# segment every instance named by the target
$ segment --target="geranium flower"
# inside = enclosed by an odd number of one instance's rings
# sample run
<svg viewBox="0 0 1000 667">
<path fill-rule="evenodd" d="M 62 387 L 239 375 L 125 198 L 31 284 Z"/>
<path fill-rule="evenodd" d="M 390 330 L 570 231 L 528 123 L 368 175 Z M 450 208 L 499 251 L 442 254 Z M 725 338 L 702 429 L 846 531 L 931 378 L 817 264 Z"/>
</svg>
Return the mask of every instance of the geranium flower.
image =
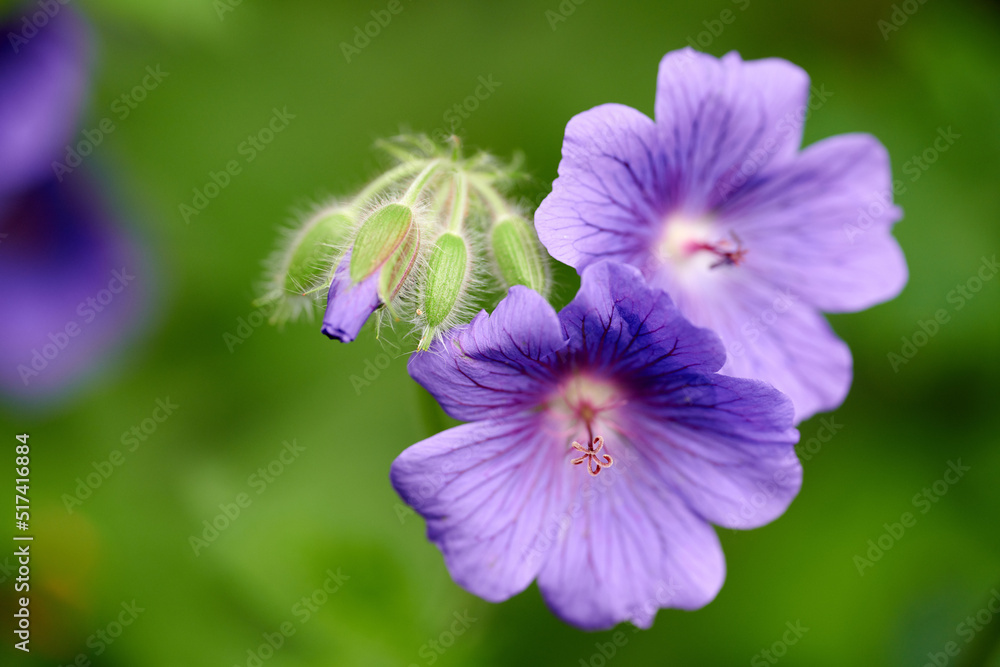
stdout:
<svg viewBox="0 0 1000 667">
<path fill-rule="evenodd" d="M 49 398 L 77 385 L 121 346 L 121 339 L 141 321 L 138 316 L 148 293 L 139 250 L 120 226 L 120 221 L 105 200 L 105 189 L 81 167 L 68 175 L 55 170 L 53 164 L 62 160 L 75 130 L 88 83 L 90 36 L 81 18 L 71 7 L 63 7 L 28 38 L 21 31 L 34 8 L 24 7 L 0 20 L 6 43 L 0 54 L 0 202 L 0 312 L 7 314 L 0 335 L 0 396 L 31 400 Z"/>
<path fill-rule="evenodd" d="M 440 548 L 455 582 L 488 601 L 501 601 L 525 589 L 534 579 L 551 609 L 564 620 L 585 629 L 608 628 L 623 620 L 648 628 L 658 607 L 699 608 L 714 599 L 722 584 L 726 567 L 713 524 L 740 529 L 763 525 L 783 513 L 801 486 L 801 468 L 794 451 L 791 401 L 765 383 L 718 375 L 726 354 L 716 334 L 686 322 L 665 292 L 648 287 L 634 267 L 604 262 L 584 270 L 580 294 L 558 315 L 540 295 L 524 287 L 514 286 L 490 317 L 483 313 L 410 359 L 409 372 L 454 418 L 472 422 L 445 431 L 407 448 L 391 466 L 391 481 L 403 499 L 427 520 L 428 538 Z"/>
<path fill-rule="evenodd" d="M 559 176 L 535 216 L 539 237 L 554 257 L 580 270 L 604 258 L 625 262 L 640 268 L 653 285 L 667 289 L 686 318 L 719 333 L 730 354 L 722 373 L 765 380 L 791 397 L 799 420 L 842 403 L 851 382 L 851 355 L 846 345 L 835 336 L 820 312 L 855 312 L 896 296 L 908 279 L 902 252 L 889 231 L 902 214 L 892 201 L 889 158 L 882 144 L 867 134 L 832 136 L 799 152 L 809 87 L 807 74 L 780 58 L 745 62 L 734 52 L 719 59 L 687 49 L 667 54 L 660 64 L 654 120 L 623 105 L 605 104 L 575 116 L 567 125 Z"/>
</svg>

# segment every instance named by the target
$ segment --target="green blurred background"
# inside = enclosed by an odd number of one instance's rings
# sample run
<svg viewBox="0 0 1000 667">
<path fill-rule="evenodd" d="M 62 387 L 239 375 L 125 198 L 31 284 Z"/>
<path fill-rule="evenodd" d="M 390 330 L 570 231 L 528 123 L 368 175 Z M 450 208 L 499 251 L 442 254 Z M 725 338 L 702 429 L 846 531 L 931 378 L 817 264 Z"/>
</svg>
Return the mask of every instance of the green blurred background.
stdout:
<svg viewBox="0 0 1000 667">
<path fill-rule="evenodd" d="M 1000 250 L 1000 7 L 982 2 L 931 0 L 897 4 L 898 30 L 882 34 L 895 9 L 890 2 L 649 1 L 441 2 L 402 0 L 403 11 L 348 62 L 340 48 L 388 2 L 95 0 L 76 4 L 92 20 L 98 47 L 93 94 L 82 128 L 93 127 L 151 66 L 169 74 L 96 151 L 135 232 L 148 249 L 149 317 L 146 330 L 73 397 L 47 409 L 3 406 L 0 433 L 30 432 L 33 455 L 33 652 L 25 657 L 3 641 L 3 664 L 156 666 L 481 665 L 924 665 L 954 641 L 961 653 L 936 664 L 1000 665 L 1000 613 L 969 638 L 958 625 L 984 608 L 1000 585 L 1000 279 L 989 280 L 960 310 L 947 296 Z M 691 40 L 716 56 L 737 49 L 747 58 L 779 56 L 799 64 L 832 95 L 805 124 L 806 144 L 842 132 L 872 132 L 886 144 L 906 191 L 897 199 L 906 214 L 896 233 L 909 259 L 911 281 L 899 299 L 866 312 L 832 318 L 855 354 L 855 383 L 843 408 L 802 424 L 805 488 L 783 518 L 755 532 L 720 531 L 728 563 L 728 579 L 717 600 L 699 612 L 661 611 L 649 632 L 582 633 L 550 615 L 534 586 L 503 605 L 486 604 L 453 584 L 419 517 L 403 510 L 388 481 L 388 467 L 400 450 L 431 433 L 420 397 L 405 371 L 405 355 L 375 341 L 370 327 L 351 347 L 328 341 L 314 325 L 240 327 L 253 313 L 254 288 L 280 223 L 318 199 L 358 188 L 380 166 L 371 143 L 403 129 L 429 132 L 446 126 L 444 113 L 473 93 L 481 75 L 501 84 L 458 129 L 467 144 L 507 156 L 522 150 L 536 182 L 522 193 L 538 201 L 555 175 L 565 123 L 574 114 L 603 102 L 620 102 L 652 114 L 658 60 Z M 296 118 L 188 225 L 178 210 L 238 153 L 238 146 L 285 107 Z M 896 373 L 887 358 L 942 308 L 951 319 Z M 70 514 L 62 499 L 116 449 L 125 461 Z M 243 492 L 252 503 L 196 555 L 190 540 Z M 157 398 L 179 407 L 132 451 L 120 439 L 153 415 Z M 971 469 L 934 504 L 913 501 L 958 462 Z M 303 450 L 268 483 L 252 477 L 294 441 Z M 948 127 L 961 136 L 923 170 L 913 162 Z M 329 572 L 342 577 L 337 593 L 315 596 L 313 611 L 301 603 L 323 586 Z M 880 538 L 893 545 L 860 574 L 858 562 Z M 284 624 L 295 631 L 274 653 L 258 648 Z M 898 540 L 883 535 L 907 511 L 917 520 Z M 115 623 L 132 602 L 144 611 L 116 637 Z M 12 575 L 0 569 L 8 620 Z M 786 623 L 809 629 L 789 646 Z M 369 368 L 370 386 L 352 385 Z"/>
</svg>

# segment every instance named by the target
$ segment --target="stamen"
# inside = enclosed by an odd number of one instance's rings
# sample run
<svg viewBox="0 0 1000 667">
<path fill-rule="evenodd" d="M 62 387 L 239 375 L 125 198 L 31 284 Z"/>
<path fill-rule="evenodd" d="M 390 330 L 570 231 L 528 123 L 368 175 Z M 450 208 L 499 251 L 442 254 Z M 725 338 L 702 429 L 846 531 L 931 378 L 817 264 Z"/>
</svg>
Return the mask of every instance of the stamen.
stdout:
<svg viewBox="0 0 1000 667">
<path fill-rule="evenodd" d="M 743 248 L 741 240 L 733 231 L 729 233 L 735 243 L 735 249 L 730 249 L 733 245 L 729 240 L 724 239 L 716 243 L 693 242 L 688 245 L 688 249 L 691 253 L 703 250 L 713 253 L 720 258 L 709 267 L 713 269 L 722 266 L 737 266 L 742 262 L 747 253 L 747 249 Z"/>
<path fill-rule="evenodd" d="M 601 436 L 597 436 L 590 439 L 590 443 L 586 448 L 577 441 L 572 442 L 571 446 L 578 451 L 583 453 L 583 456 L 570 460 L 573 465 L 579 465 L 587 462 L 587 470 L 590 475 L 595 477 L 600 473 L 603 468 L 608 468 L 612 466 L 614 462 L 613 458 L 607 454 L 600 454 L 605 442 Z M 590 430 L 588 426 L 588 435 L 590 435 Z"/>
</svg>

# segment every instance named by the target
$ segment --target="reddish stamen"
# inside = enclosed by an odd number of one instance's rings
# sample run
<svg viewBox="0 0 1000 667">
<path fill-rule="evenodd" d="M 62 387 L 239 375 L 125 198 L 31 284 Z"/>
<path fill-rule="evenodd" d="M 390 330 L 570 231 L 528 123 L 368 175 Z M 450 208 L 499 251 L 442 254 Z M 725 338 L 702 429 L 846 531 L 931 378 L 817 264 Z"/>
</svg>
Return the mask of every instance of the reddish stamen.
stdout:
<svg viewBox="0 0 1000 667">
<path fill-rule="evenodd" d="M 737 266 L 742 262 L 747 253 L 746 249 L 742 247 L 742 243 L 735 233 L 729 232 L 735 243 L 735 249 L 729 249 L 734 245 L 725 239 L 716 243 L 692 242 L 688 247 L 691 253 L 703 250 L 710 252 L 719 257 L 718 261 L 712 264 L 710 268 L 716 268 L 720 266 Z"/>
<path fill-rule="evenodd" d="M 612 457 L 607 454 L 600 454 L 604 444 L 603 438 L 599 436 L 593 438 L 588 426 L 588 435 L 591 435 L 590 442 L 586 449 L 578 442 L 574 441 L 571 445 L 573 448 L 583 453 L 583 456 L 570 460 L 573 465 L 577 465 L 587 462 L 587 469 L 589 474 L 596 477 L 600 473 L 603 468 L 608 468 L 612 466 L 614 462 Z"/>
</svg>

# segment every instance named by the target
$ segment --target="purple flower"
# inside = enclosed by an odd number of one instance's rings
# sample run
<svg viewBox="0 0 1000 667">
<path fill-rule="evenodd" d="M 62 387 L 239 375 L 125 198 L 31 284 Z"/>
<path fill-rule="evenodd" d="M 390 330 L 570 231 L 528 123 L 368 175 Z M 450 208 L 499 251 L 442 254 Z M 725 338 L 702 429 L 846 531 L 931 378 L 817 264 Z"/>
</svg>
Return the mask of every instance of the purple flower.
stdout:
<svg viewBox="0 0 1000 667">
<path fill-rule="evenodd" d="M 107 358 L 137 321 L 137 315 L 148 293 L 140 274 L 139 253 L 119 227 L 95 182 L 83 172 L 56 176 L 51 165 L 59 159 L 74 130 L 87 82 L 89 43 L 84 24 L 70 7 L 63 7 L 29 37 L 22 34 L 23 18 L 19 15 L 8 20 L 3 30 L 5 45 L 0 52 L 0 199 L 0 311 L 5 322 L 0 332 L 0 394 L 24 401 L 48 398 L 78 385 Z"/>
<path fill-rule="evenodd" d="M 734 52 L 719 59 L 687 49 L 666 54 L 660 65 L 654 121 L 632 108 L 608 103 L 575 116 L 567 126 L 558 179 L 535 216 L 539 237 L 554 257 L 581 270 L 605 257 L 638 266 L 654 286 L 666 288 L 692 323 L 714 329 L 730 352 L 723 373 L 765 380 L 792 398 L 798 419 L 840 405 L 851 382 L 851 353 L 830 329 L 820 311 L 850 313 L 896 296 L 907 280 L 906 263 L 890 228 L 902 215 L 892 201 L 889 159 L 883 145 L 867 134 L 832 136 L 799 152 L 809 84 L 806 73 L 780 58 L 745 62 Z"/>
<path fill-rule="evenodd" d="M 59 7 L 59 11 L 29 40 L 22 38 L 22 17 L 19 13 L 0 25 L 0 34 L 5 35 L 4 46 L 0 50 L 0 156 L 0 197 L 45 177 L 52 161 L 62 158 L 60 152 L 71 139 L 86 89 L 89 54 L 87 33 L 82 21 L 70 8 Z"/>
<path fill-rule="evenodd" d="M 605 629 L 625 619 L 647 628 L 659 607 L 698 608 L 713 600 L 723 583 L 725 568 L 720 544 L 710 523 L 737 529 L 762 525 L 782 514 L 801 486 L 801 467 L 794 453 L 793 410 L 789 399 L 762 382 L 718 375 L 726 355 L 717 335 L 686 322 L 665 292 L 647 286 L 636 268 L 604 261 L 585 270 L 578 296 L 558 315 L 539 294 L 515 285 L 490 317 L 483 313 L 411 359 L 408 370 L 454 418 L 471 422 L 443 432 L 406 449 L 392 465 L 391 480 L 398 493 L 428 521 L 428 537 L 441 549 L 454 581 L 488 601 L 501 601 L 525 589 L 535 578 L 548 605 L 564 620 L 585 629 Z"/>
<path fill-rule="evenodd" d="M 327 305 L 323 321 L 322 332 L 330 338 L 345 343 L 353 342 L 366 321 L 382 303 L 378 293 L 378 285 L 381 268 L 356 284 L 352 282 L 349 271 L 351 251 L 347 251 L 337 267 L 329 290 Z"/>
<path fill-rule="evenodd" d="M 92 181 L 77 174 L 61 184 L 54 177 L 18 194 L 0 200 L 0 261 L 0 313 L 4 313 L 5 324 L 0 335 L 0 392 L 25 399 L 51 396 L 80 381 L 119 347 L 121 339 L 133 328 L 149 290 L 138 250 L 122 233 Z"/>
</svg>

